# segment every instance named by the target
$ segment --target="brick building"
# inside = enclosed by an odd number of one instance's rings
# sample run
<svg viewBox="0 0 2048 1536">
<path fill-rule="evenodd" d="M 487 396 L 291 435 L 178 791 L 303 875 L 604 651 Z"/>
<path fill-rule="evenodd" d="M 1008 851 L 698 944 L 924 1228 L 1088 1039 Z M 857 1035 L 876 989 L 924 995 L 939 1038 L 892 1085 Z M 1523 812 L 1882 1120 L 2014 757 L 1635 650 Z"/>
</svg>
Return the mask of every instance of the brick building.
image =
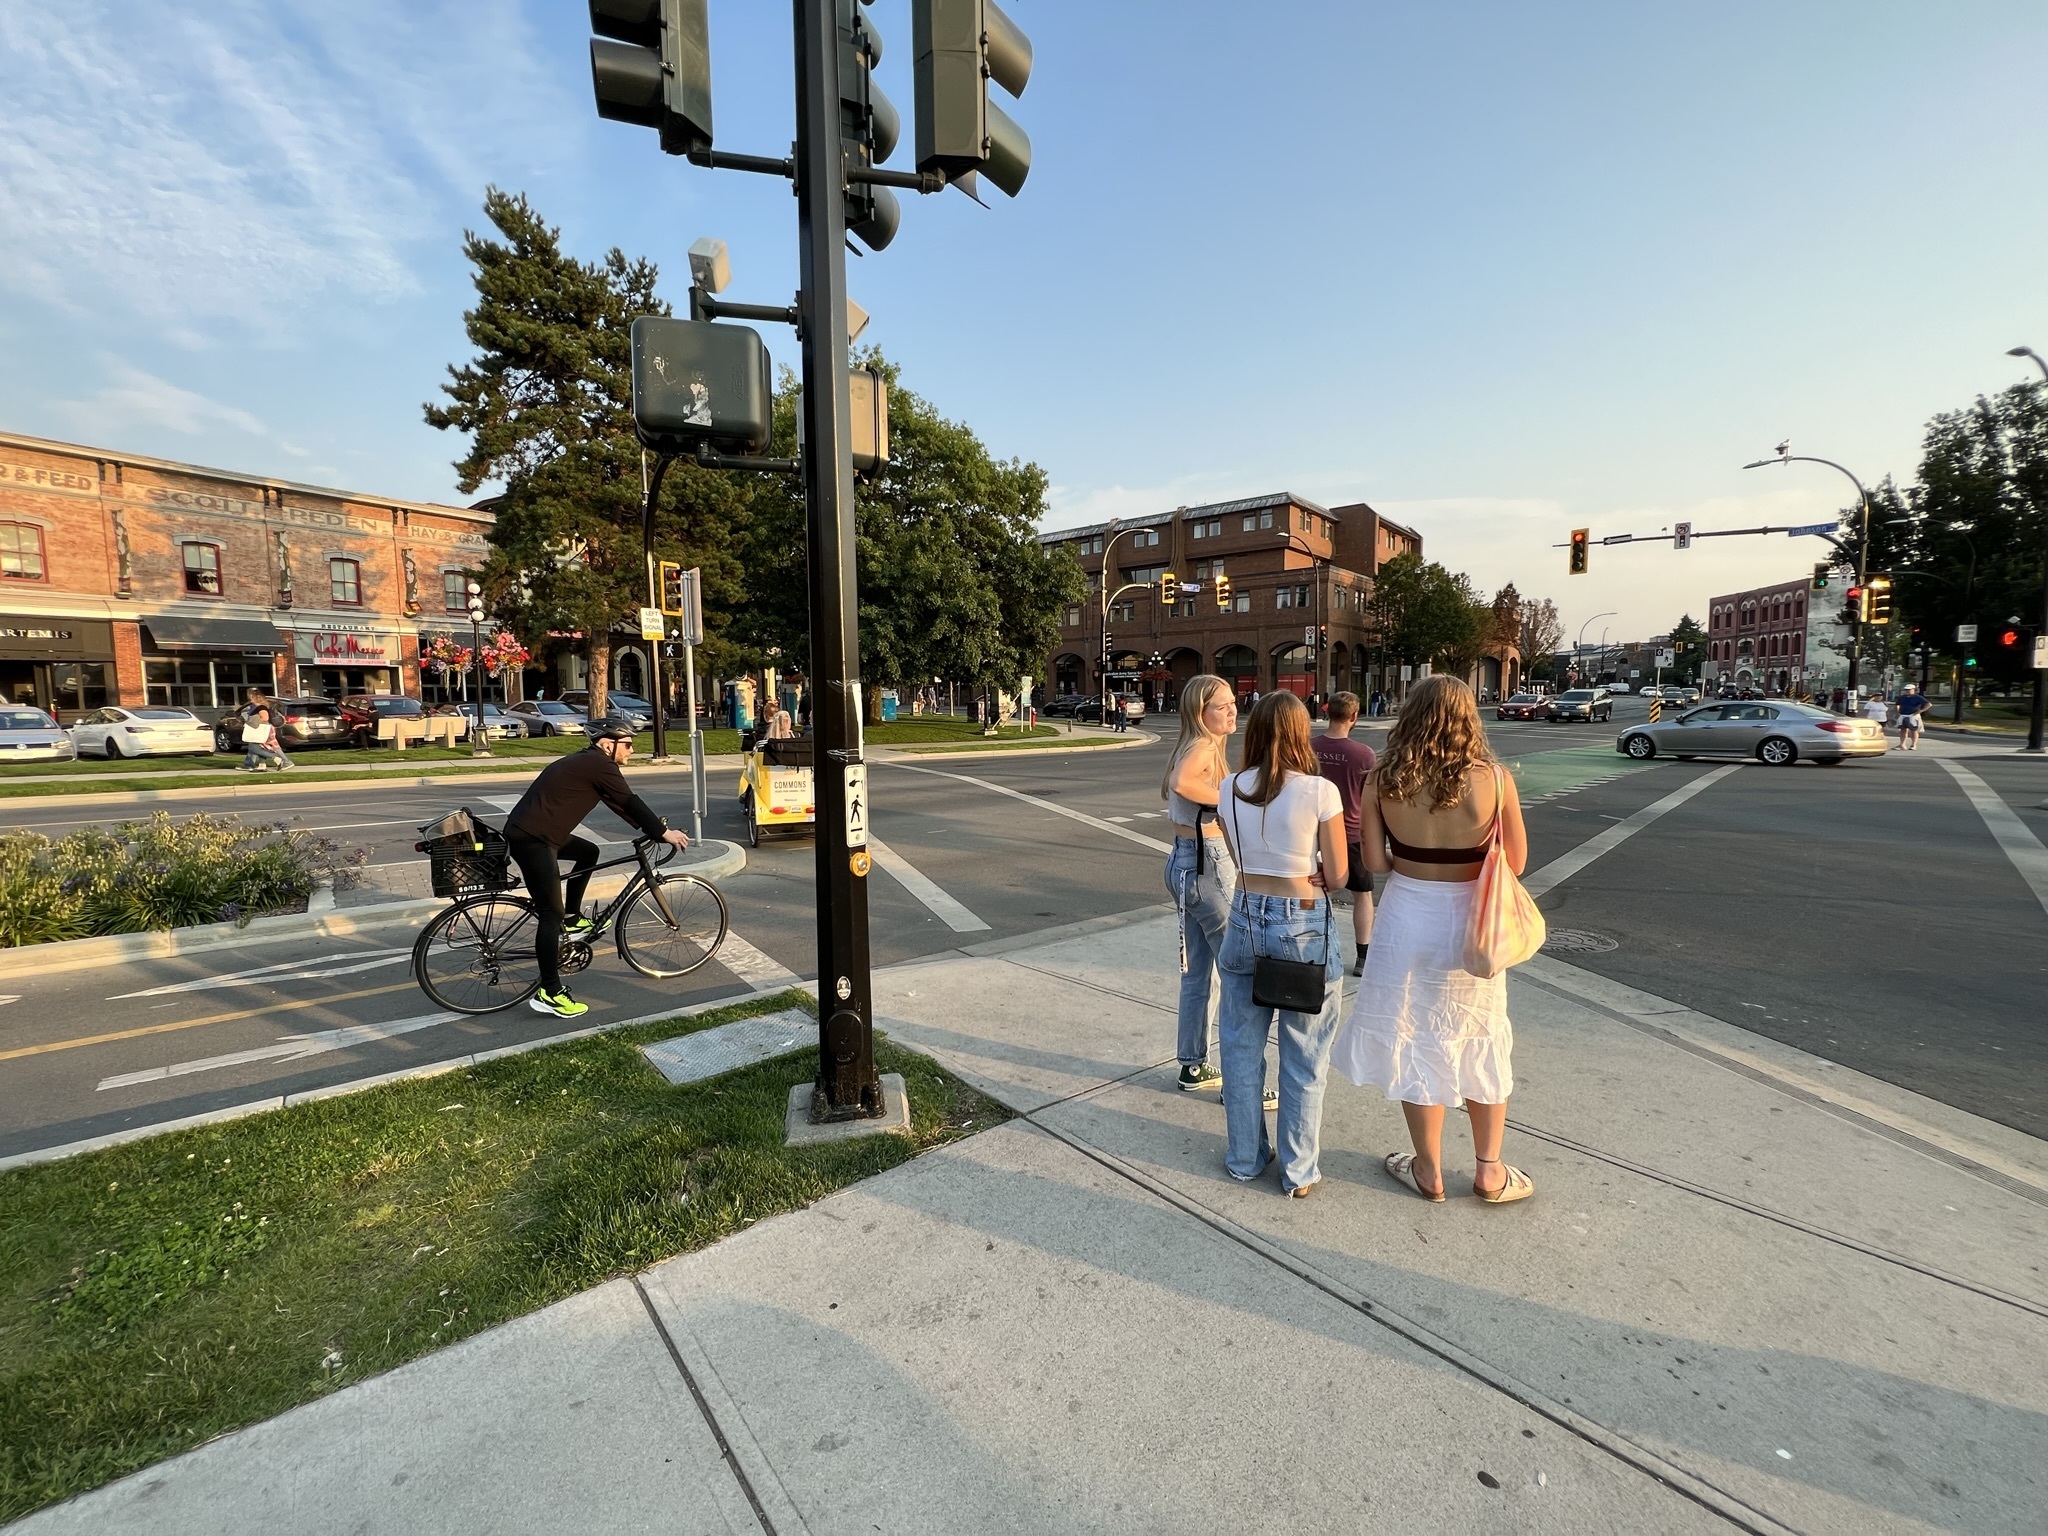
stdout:
<svg viewBox="0 0 2048 1536">
<path fill-rule="evenodd" d="M 1398 554 L 1422 551 L 1421 535 L 1382 517 L 1363 502 L 1328 509 L 1290 492 L 1275 493 L 1040 535 L 1043 545 L 1068 547 L 1091 580 L 1090 595 L 1068 609 L 1045 676 L 1054 693 L 1096 693 L 1103 685 L 1105 648 L 1110 686 L 1144 695 L 1150 708 L 1176 697 L 1184 679 L 1205 671 L 1230 679 L 1240 694 L 1284 688 L 1305 695 L 1347 689 L 1366 695 L 1399 669 L 1380 666 L 1366 612 L 1374 572 Z M 1101 593 L 1105 561 L 1111 568 L 1110 591 L 1128 583 L 1153 584 L 1168 569 L 1197 589 L 1163 612 L 1152 589 L 1125 593 L 1108 611 L 1106 647 Z M 1230 607 L 1218 608 L 1214 583 L 1220 574 L 1230 579 Z M 1320 652 L 1308 642 L 1320 632 L 1327 644 Z"/>
<path fill-rule="evenodd" d="M 0 433 L 0 695 L 53 710 L 63 718 L 108 704 L 168 703 L 203 710 L 237 700 L 244 688 L 334 696 L 355 690 L 423 694 L 419 663 L 421 632 L 468 634 L 466 574 L 485 558 L 491 517 L 480 510 L 375 497 Z M 426 697 L 441 696 L 442 681 L 429 676 Z"/>
<path fill-rule="evenodd" d="M 1835 629 L 1832 614 L 1809 612 L 1809 582 L 1804 576 L 1785 582 L 1712 598 L 1710 603 L 1703 680 L 1775 694 L 1797 694 L 1825 680 L 1830 658 L 1818 642 Z"/>
</svg>

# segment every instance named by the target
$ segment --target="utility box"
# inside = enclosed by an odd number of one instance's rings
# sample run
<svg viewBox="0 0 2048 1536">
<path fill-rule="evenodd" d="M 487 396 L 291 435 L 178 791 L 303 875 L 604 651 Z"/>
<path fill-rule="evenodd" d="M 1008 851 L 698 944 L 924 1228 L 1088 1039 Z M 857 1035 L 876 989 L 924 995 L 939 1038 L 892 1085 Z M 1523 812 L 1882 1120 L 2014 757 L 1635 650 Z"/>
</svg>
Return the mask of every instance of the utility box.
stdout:
<svg viewBox="0 0 2048 1536">
<path fill-rule="evenodd" d="M 662 453 L 688 452 L 701 445 L 739 456 L 760 456 L 769 445 L 772 426 L 772 374 L 768 351 L 758 332 L 744 326 L 658 317 L 639 317 L 631 327 L 633 414 L 641 444 Z"/>
</svg>

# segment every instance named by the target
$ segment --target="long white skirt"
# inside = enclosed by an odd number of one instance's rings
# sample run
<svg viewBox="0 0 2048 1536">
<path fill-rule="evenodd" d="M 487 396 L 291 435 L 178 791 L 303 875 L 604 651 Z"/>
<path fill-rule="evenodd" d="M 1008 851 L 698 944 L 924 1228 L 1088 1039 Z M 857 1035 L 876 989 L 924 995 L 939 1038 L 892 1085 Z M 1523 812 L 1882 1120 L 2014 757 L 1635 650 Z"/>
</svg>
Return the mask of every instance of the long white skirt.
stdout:
<svg viewBox="0 0 2048 1536">
<path fill-rule="evenodd" d="M 1386 878 L 1378 906 L 1366 963 L 1349 1017 L 1334 1046 L 1330 1064 L 1360 1086 L 1377 1085 L 1389 1099 L 1455 1108 L 1468 1099 L 1487 1104 L 1504 1103 L 1512 1093 L 1512 1031 L 1506 1008 L 1506 974 L 1480 979 L 1460 966 L 1477 882 L 1427 882 L 1396 873 Z"/>
</svg>

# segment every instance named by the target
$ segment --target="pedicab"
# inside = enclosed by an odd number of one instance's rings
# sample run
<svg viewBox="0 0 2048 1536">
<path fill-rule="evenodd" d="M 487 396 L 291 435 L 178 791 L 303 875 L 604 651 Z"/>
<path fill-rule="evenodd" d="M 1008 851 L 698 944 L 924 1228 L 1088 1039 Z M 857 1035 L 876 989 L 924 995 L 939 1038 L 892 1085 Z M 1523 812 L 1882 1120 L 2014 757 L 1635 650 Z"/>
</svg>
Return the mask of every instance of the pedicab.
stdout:
<svg viewBox="0 0 2048 1536">
<path fill-rule="evenodd" d="M 743 732 L 743 765 L 739 792 L 746 815 L 749 846 L 758 848 L 765 837 L 786 835 L 805 836 L 815 827 L 814 740 L 809 736 L 772 738 Z"/>
</svg>

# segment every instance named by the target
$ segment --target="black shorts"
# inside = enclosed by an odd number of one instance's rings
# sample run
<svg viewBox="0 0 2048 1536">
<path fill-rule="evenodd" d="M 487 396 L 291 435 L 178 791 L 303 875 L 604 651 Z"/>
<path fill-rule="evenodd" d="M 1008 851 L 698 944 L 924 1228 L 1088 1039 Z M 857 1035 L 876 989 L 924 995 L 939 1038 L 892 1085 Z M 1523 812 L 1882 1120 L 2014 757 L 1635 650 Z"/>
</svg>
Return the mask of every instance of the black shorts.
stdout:
<svg viewBox="0 0 2048 1536">
<path fill-rule="evenodd" d="M 1362 845 L 1352 842 L 1347 849 L 1348 870 L 1345 889 L 1354 893 L 1371 894 L 1374 890 L 1373 874 L 1364 864 Z"/>
</svg>

